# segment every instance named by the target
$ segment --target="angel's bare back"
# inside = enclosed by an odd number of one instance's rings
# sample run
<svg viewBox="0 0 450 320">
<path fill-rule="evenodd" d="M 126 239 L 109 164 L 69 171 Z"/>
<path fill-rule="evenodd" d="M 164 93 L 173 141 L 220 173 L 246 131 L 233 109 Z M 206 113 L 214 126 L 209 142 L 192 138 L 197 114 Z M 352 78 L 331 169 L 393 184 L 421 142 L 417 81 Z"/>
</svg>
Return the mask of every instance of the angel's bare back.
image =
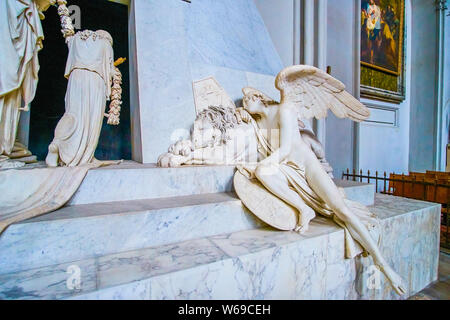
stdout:
<svg viewBox="0 0 450 320">
<path fill-rule="evenodd" d="M 340 192 L 338 188 L 325 170 L 310 146 L 306 143 L 297 129 L 294 129 L 290 135 L 295 138 L 289 141 L 292 143 L 290 155 L 285 159 L 305 168 L 305 175 L 308 183 L 321 199 L 328 204 L 334 209 L 341 209 L 345 205 Z M 279 130 L 285 125 L 282 119 L 288 119 L 292 121 L 291 119 L 296 119 L 296 109 L 280 105 L 277 106 L 278 110 L 275 117 L 272 121 L 272 126 Z M 281 112 L 288 113 L 285 117 L 280 117 Z M 284 142 L 281 140 L 279 146 Z"/>
<path fill-rule="evenodd" d="M 338 188 L 335 184 L 311 149 L 301 136 L 301 135 L 298 131 L 292 133 L 295 137 L 292 142 L 292 148 L 288 159 L 299 165 L 303 166 L 305 169 L 305 175 L 309 186 L 316 192 L 318 196 L 334 210 L 343 210 L 345 205 L 342 195 Z"/>
</svg>

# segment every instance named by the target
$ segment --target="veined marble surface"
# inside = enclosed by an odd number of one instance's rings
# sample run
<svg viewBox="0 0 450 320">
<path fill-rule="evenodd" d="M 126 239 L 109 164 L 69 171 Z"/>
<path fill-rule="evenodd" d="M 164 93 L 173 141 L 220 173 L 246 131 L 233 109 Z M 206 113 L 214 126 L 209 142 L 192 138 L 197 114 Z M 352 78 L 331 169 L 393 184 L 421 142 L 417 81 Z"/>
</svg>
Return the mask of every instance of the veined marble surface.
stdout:
<svg viewBox="0 0 450 320">
<path fill-rule="evenodd" d="M 0 237 L 0 274 L 15 272 L 120 252 L 184 241 L 192 239 L 256 228 L 265 225 L 246 209 L 234 194 L 226 193 L 206 193 L 232 190 L 231 182 L 234 171 L 234 167 L 208 166 L 197 166 L 165 169 L 131 162 L 126 162 L 120 165 L 91 170 L 71 203 L 87 202 L 87 204 L 68 206 L 49 214 L 11 225 Z M 335 182 L 344 187 L 351 200 L 361 201 L 374 195 L 370 185 L 340 181 Z M 166 197 L 172 194 L 177 196 Z"/>
<path fill-rule="evenodd" d="M 66 207 L 54 212 L 10 226 L 0 237 L 0 274 L 57 264 L 115 253 L 178 242 L 225 233 L 229 233 L 261 227 L 263 224 L 246 209 L 234 194 L 218 193 L 191 196 L 92 204 Z"/>
<path fill-rule="evenodd" d="M 276 75 L 283 66 L 260 14 L 252 0 L 217 1 L 213 0 L 200 0 L 191 3 L 186 11 L 185 20 L 185 26 L 189 47 L 189 59 L 192 64 L 199 63 L 264 74 Z"/>
<path fill-rule="evenodd" d="M 232 179 L 235 169 L 233 166 L 185 166 L 178 168 L 160 168 L 153 164 L 141 164 L 131 161 L 127 161 L 122 164 L 118 165 L 109 166 L 89 171 L 80 187 L 69 202 L 68 205 L 74 205 L 104 202 L 137 200 L 142 199 L 151 199 L 165 197 L 185 196 L 189 195 L 224 192 L 228 192 L 232 191 Z"/>
<path fill-rule="evenodd" d="M 133 106 L 134 117 L 140 121 L 134 125 L 140 129 L 139 137 L 142 141 L 142 149 L 134 152 L 136 158 L 142 158 L 143 163 L 156 163 L 159 155 L 167 151 L 168 146 L 174 142 L 171 137 L 181 130 L 188 132 L 194 121 L 196 115 L 191 82 L 207 77 L 214 76 L 235 101 L 242 99 L 241 89 L 254 82 L 247 82 L 247 73 L 269 75 L 270 86 L 274 83 L 271 79 L 283 66 L 257 8 L 252 0 L 217 1 L 213 0 L 199 0 L 189 4 L 178 0 L 135 0 L 130 8 L 130 22 L 133 38 L 132 46 L 137 58 L 132 60 L 132 69 L 138 72 L 133 81 L 138 82 L 131 95 L 138 106 Z M 133 143 L 137 143 L 140 139 L 133 139 Z M 133 150 L 140 147 L 135 145 Z"/>
<path fill-rule="evenodd" d="M 319 217 L 312 222 L 310 230 L 304 235 L 267 229 L 250 230 L 140 250 L 120 253 L 71 263 L 81 269 L 81 289 L 69 290 L 64 279 L 70 276 L 66 273 L 67 264 L 15 273 L 0 275 L 0 298 L 7 299 L 27 298 L 88 299 L 397 299 L 381 274 L 379 289 L 369 289 L 366 284 L 371 274 L 371 258 L 344 259 L 344 231 L 329 220 Z M 381 248 L 388 261 L 405 280 L 409 295 L 416 293 L 437 278 L 439 246 L 440 206 L 425 202 L 377 194 L 375 205 L 371 208 L 382 217 L 383 236 Z"/>
<path fill-rule="evenodd" d="M 344 188 L 346 196 L 349 199 L 363 204 L 367 206 L 373 205 L 375 200 L 375 184 L 371 184 L 362 182 L 347 180 L 334 179 L 335 184 L 339 187 Z"/>
<path fill-rule="evenodd" d="M 132 161 L 126 161 L 119 165 L 113 165 L 89 171 L 80 187 L 67 205 L 75 205 L 97 203 L 159 198 L 223 192 L 230 192 L 234 189 L 232 180 L 235 170 L 235 166 L 185 166 L 177 168 L 159 168 L 154 164 L 142 164 Z M 337 185 L 345 188 L 349 199 L 368 205 L 373 204 L 374 186 L 363 183 L 334 179 Z"/>
</svg>

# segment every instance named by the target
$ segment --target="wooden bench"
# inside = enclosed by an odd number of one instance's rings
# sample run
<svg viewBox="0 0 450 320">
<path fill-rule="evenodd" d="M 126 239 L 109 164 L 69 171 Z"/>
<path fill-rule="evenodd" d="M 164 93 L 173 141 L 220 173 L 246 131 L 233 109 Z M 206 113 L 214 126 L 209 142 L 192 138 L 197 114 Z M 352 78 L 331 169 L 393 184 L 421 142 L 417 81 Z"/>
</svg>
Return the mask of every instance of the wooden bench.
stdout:
<svg viewBox="0 0 450 320">
<path fill-rule="evenodd" d="M 395 181 L 389 181 L 389 193 L 394 194 L 392 195 L 439 203 L 445 205 L 449 204 L 450 196 L 450 180 L 444 174 L 437 178 L 437 175 L 433 173 L 414 173 L 411 175 L 407 175 L 391 174 L 389 178 Z"/>
</svg>

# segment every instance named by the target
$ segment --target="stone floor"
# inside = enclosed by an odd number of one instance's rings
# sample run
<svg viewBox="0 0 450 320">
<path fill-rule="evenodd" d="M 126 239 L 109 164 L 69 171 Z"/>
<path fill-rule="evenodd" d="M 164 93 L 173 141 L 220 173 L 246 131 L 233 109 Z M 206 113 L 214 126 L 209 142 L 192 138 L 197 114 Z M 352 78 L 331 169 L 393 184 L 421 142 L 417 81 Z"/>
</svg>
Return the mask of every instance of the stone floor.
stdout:
<svg viewBox="0 0 450 320">
<path fill-rule="evenodd" d="M 441 248 L 439 263 L 439 270 L 438 281 L 432 284 L 417 294 L 409 298 L 409 300 L 450 300 L 450 250 Z"/>
</svg>

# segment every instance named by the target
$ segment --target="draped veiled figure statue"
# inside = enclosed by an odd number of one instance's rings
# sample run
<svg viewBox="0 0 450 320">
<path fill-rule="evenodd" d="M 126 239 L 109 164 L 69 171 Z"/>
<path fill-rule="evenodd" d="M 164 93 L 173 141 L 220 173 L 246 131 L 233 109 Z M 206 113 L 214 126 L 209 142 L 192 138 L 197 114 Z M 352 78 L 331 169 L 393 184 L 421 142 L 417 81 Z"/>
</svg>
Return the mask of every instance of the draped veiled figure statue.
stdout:
<svg viewBox="0 0 450 320">
<path fill-rule="evenodd" d="M 268 99 L 264 94 L 252 88 L 244 88 L 244 109 L 258 120 L 258 128 L 264 128 L 259 137 L 260 146 L 267 150 L 268 156 L 255 166 L 240 166 L 234 180 L 236 192 L 242 201 L 253 213 L 267 222 L 274 221 L 273 226 L 283 230 L 295 230 L 301 233 L 306 231 L 310 222 L 318 213 L 331 218 L 345 229 L 346 245 L 346 257 L 351 258 L 357 253 L 354 249 L 357 244 L 373 257 L 374 263 L 386 276 L 397 293 L 402 295 L 406 292 L 401 277 L 391 268 L 383 257 L 378 247 L 377 218 L 365 206 L 347 199 L 330 177 L 310 147 L 299 133 L 297 119 L 325 118 L 329 108 L 338 118 L 348 118 L 354 121 L 362 121 L 370 115 L 369 110 L 346 91 L 342 83 L 321 70 L 311 66 L 297 65 L 283 69 L 278 75 L 275 82 L 276 87 L 281 93 L 281 103 Z M 252 183 L 246 177 L 257 177 L 259 185 Z M 278 219 L 279 215 L 284 215 L 287 219 Z M 276 137 L 266 135 L 275 133 Z"/>
<path fill-rule="evenodd" d="M 38 80 L 39 63 L 38 58 L 38 53 L 43 47 L 44 36 L 40 19 L 44 18 L 43 12 L 47 10 L 51 4 L 51 0 L 0 0 L 0 7 L 0 133 L 0 167 L 5 164 L 7 159 L 32 155 L 22 144 L 15 143 L 21 111 L 29 111 L 29 105 L 35 96 Z"/>
<path fill-rule="evenodd" d="M 0 170 L 0 195 L 4 195 L 0 200 L 0 234 L 11 224 L 44 214 L 58 209 L 65 205 L 77 190 L 89 170 L 101 166 L 117 163 L 122 161 L 96 161 L 94 156 L 104 116 L 108 118 L 107 123 L 113 125 L 119 124 L 122 91 L 121 87 L 122 77 L 117 65 L 125 61 L 123 58 L 113 61 L 112 39 L 109 33 L 101 30 L 94 32 L 88 30 L 75 34 L 65 0 L 52 0 L 51 3 L 58 4 L 58 14 L 60 18 L 62 33 L 69 48 L 69 54 L 67 62 L 65 75 L 69 80 L 66 95 L 66 110 L 55 130 L 55 137 L 49 147 L 49 153 L 46 159 L 47 164 L 51 167 L 62 166 L 57 168 L 35 168 L 31 170 Z M 15 192 L 7 193 L 19 185 L 11 181 L 27 181 L 28 178 L 33 181 L 16 196 Z M 105 104 L 110 98 L 109 112 L 105 115 Z"/>
<path fill-rule="evenodd" d="M 121 88 L 120 90 L 121 74 L 114 65 L 113 40 L 108 32 L 101 30 L 96 31 L 84 30 L 67 39 L 69 50 L 68 59 L 66 64 L 65 77 L 69 79 L 65 99 L 66 108 L 63 116 L 57 124 L 53 140 L 49 146 L 49 152 L 46 158 L 47 166 L 54 167 L 60 165 L 72 167 L 95 162 L 94 154 L 98 143 L 104 116 L 109 117 L 108 124 L 118 124 L 118 114 L 105 114 L 106 103 L 112 95 L 111 87 L 114 77 L 114 83 L 120 92 L 114 92 L 114 96 L 120 100 Z M 115 109 L 120 112 L 120 102 L 113 99 L 113 104 L 118 104 Z M 112 120 L 115 115 L 117 119 Z"/>
</svg>

